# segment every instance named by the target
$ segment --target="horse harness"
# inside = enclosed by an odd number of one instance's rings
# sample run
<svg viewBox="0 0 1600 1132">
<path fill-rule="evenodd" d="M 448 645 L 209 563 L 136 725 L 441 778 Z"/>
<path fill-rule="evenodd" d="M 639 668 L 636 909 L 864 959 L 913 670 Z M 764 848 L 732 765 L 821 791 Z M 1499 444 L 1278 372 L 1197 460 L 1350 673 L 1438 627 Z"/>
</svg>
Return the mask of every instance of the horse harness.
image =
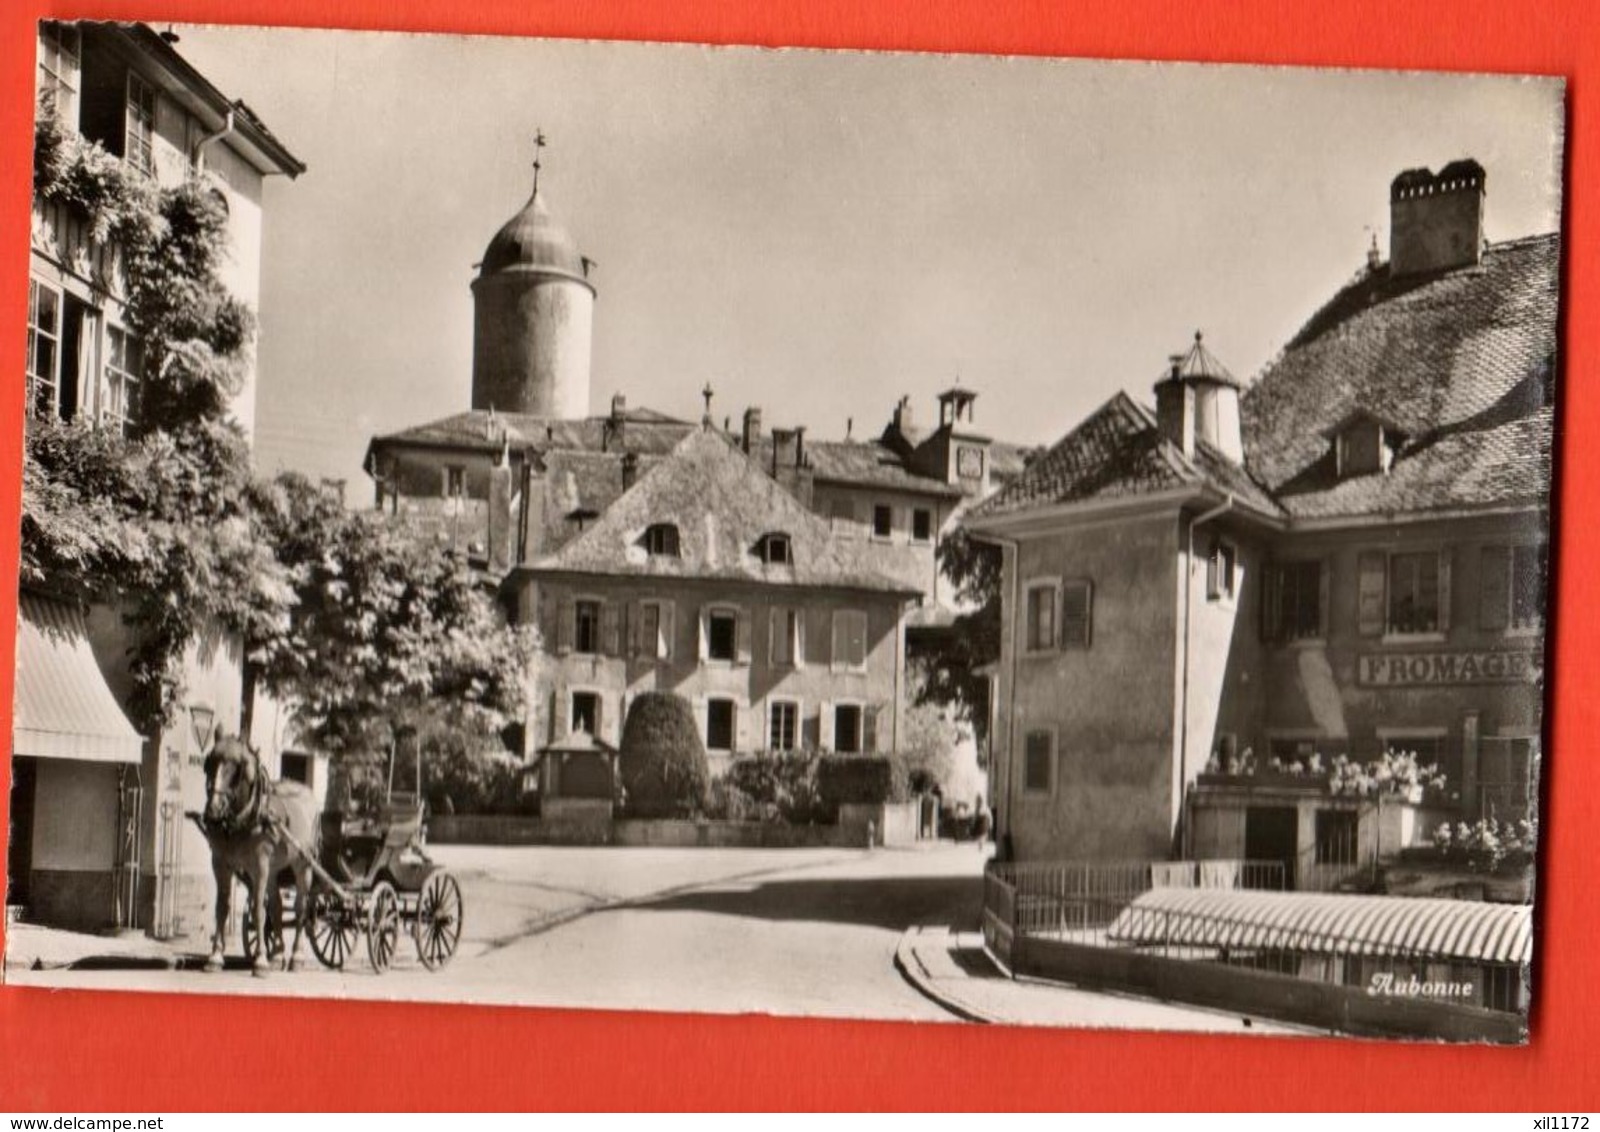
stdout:
<svg viewBox="0 0 1600 1132">
<path fill-rule="evenodd" d="M 252 779 L 249 802 L 228 817 L 202 823 L 227 836 L 238 836 L 257 829 L 267 830 L 278 824 L 269 811 L 268 800 L 277 795 L 258 754 L 247 747 L 255 772 Z"/>
</svg>

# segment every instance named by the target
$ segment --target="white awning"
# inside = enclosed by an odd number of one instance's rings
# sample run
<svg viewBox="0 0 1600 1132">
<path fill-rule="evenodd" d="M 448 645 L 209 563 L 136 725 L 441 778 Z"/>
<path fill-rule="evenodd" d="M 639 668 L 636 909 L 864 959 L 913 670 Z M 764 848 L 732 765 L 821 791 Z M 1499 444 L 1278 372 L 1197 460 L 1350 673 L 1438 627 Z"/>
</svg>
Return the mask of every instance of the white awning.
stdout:
<svg viewBox="0 0 1600 1132">
<path fill-rule="evenodd" d="M 144 743 L 127 718 L 107 684 L 89 644 L 84 617 L 76 606 L 23 592 L 19 599 L 14 716 L 14 752 L 15 756 L 139 764 Z"/>
</svg>

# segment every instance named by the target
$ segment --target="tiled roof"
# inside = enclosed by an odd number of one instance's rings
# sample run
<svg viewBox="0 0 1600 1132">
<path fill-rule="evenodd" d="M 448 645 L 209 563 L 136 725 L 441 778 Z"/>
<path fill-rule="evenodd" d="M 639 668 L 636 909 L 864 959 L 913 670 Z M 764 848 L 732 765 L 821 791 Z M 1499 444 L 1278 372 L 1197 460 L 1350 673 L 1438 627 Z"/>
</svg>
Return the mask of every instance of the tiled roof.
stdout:
<svg viewBox="0 0 1600 1132">
<path fill-rule="evenodd" d="M 540 558 L 528 568 L 535 573 L 574 573 L 628 577 L 687 578 L 758 582 L 762 584 L 848 588 L 905 594 L 917 592 L 877 568 L 873 547 L 864 540 L 833 539 L 828 522 L 811 512 L 717 430 L 697 428 L 605 510 L 595 523 L 556 552 Z M 647 528 L 661 522 L 676 525 L 679 535 L 679 556 L 648 556 L 640 542 Z M 787 533 L 791 542 L 793 564 L 766 564 L 756 553 L 762 535 L 774 532 Z"/>
<path fill-rule="evenodd" d="M 1054 446 L 1031 461 L 1020 475 L 971 513 L 979 518 L 1053 505 L 1133 496 L 1205 483 L 1260 511 L 1313 519 L 1543 501 L 1548 493 L 1552 432 L 1549 399 L 1556 345 L 1558 243 L 1551 234 L 1497 244 L 1485 250 L 1482 265 L 1409 278 L 1391 278 L 1386 264 L 1364 272 L 1318 311 L 1240 400 L 1246 465 L 1238 466 L 1201 442 L 1191 462 L 1160 436 L 1152 413 L 1121 392 Z M 1403 440 L 1388 471 L 1338 478 L 1331 433 L 1360 414 L 1383 422 Z"/>
<path fill-rule="evenodd" d="M 805 448 L 816 481 L 865 484 L 951 498 L 961 498 L 962 490 L 943 481 L 909 472 L 899 457 L 887 446 L 875 440 L 862 442 L 844 441 L 808 441 Z"/>
<path fill-rule="evenodd" d="M 1548 234 L 1489 246 L 1481 265 L 1411 278 L 1391 278 L 1386 264 L 1365 272 L 1320 308 L 1244 396 L 1241 405 L 1248 467 L 1294 516 L 1337 516 L 1542 499 L 1548 490 L 1551 415 L 1544 401 L 1555 354 L 1559 248 L 1556 236 Z M 1361 411 L 1406 434 L 1390 471 L 1337 479 L 1327 428 Z"/>
<path fill-rule="evenodd" d="M 627 411 L 620 439 L 610 416 L 595 416 L 578 420 L 565 420 L 522 414 L 471 410 L 373 439 L 373 446 L 402 445 L 455 447 L 497 451 L 507 442 L 513 451 L 577 450 L 615 452 L 629 451 L 660 455 L 670 451 L 694 426 L 646 408 Z"/>
<path fill-rule="evenodd" d="M 1188 486 L 1210 485 L 1233 494 L 1242 502 L 1272 514 L 1279 510 L 1268 495 L 1239 467 L 1202 443 L 1191 461 L 1160 434 L 1153 413 L 1120 391 L 1064 438 L 1028 463 L 1022 473 L 970 513 L 976 518 L 1005 514 L 1042 506 L 1134 497 Z"/>
</svg>

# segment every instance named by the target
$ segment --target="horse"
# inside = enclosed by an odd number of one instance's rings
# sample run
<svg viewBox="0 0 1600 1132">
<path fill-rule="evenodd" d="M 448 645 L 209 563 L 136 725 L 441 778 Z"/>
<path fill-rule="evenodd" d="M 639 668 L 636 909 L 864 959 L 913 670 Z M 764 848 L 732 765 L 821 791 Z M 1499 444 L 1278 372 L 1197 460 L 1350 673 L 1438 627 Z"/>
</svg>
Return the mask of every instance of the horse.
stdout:
<svg viewBox="0 0 1600 1132">
<path fill-rule="evenodd" d="M 270 925 L 282 918 L 277 878 L 286 867 L 293 874 L 299 911 L 286 969 L 294 971 L 312 889 L 313 870 L 308 854 L 316 850 L 320 812 L 308 787 L 294 782 L 269 780 L 258 755 L 239 736 L 219 736 L 205 760 L 206 805 L 198 822 L 209 844 L 216 887 L 215 928 L 206 971 L 222 969 L 234 876 L 245 879 L 259 940 L 252 973 L 264 977 L 271 965 L 267 954 Z"/>
</svg>

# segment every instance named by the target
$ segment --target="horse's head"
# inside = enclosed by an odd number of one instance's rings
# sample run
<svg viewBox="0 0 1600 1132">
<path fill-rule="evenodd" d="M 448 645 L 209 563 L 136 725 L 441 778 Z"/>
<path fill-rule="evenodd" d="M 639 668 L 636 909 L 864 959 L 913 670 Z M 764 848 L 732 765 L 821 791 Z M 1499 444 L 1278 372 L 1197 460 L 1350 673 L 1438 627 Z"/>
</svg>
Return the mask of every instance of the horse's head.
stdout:
<svg viewBox="0 0 1600 1132">
<path fill-rule="evenodd" d="M 260 764 L 245 742 L 239 736 L 222 736 L 217 739 L 204 762 L 206 789 L 205 819 L 208 824 L 226 825 L 235 821 L 250 807 L 259 787 Z"/>
</svg>

